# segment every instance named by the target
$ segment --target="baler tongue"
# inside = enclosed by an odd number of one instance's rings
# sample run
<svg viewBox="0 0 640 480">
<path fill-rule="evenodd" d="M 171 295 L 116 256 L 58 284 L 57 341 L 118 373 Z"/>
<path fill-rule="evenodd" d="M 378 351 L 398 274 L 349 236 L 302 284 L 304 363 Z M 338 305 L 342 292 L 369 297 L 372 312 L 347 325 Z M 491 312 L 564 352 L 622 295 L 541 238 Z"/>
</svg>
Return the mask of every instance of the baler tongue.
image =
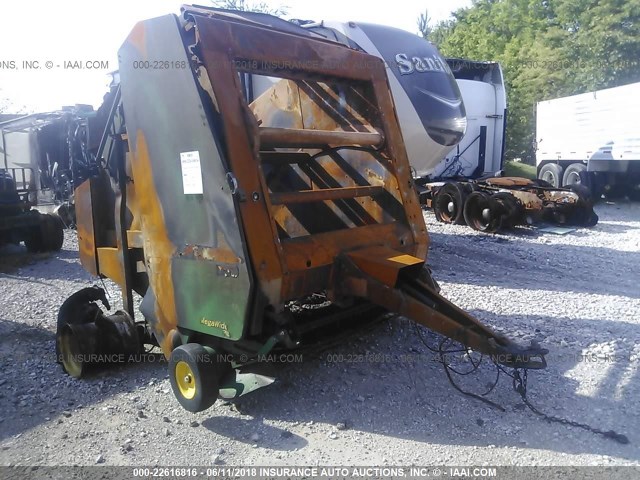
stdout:
<svg viewBox="0 0 640 480">
<path fill-rule="evenodd" d="M 493 331 L 473 317 L 459 308 L 437 293 L 437 287 L 428 270 L 423 267 L 424 262 L 420 259 L 385 247 L 369 247 L 341 255 L 338 260 L 337 293 L 358 296 L 408 318 L 477 351 L 490 356 L 494 362 L 512 368 L 542 369 L 546 367 L 545 354 L 549 352 L 533 342 L 527 347 L 522 346 Z"/>
</svg>

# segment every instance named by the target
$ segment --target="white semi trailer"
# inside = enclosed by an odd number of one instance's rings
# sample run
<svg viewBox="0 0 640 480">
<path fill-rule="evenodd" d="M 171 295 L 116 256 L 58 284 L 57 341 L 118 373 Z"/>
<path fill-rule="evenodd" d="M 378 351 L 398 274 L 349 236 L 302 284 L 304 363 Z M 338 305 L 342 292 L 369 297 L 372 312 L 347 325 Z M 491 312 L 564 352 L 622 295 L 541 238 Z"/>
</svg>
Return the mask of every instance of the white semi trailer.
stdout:
<svg viewBox="0 0 640 480">
<path fill-rule="evenodd" d="M 476 61 L 454 58 L 447 58 L 446 60 L 458 85 L 466 111 L 467 125 L 466 132 L 460 141 L 435 168 L 429 175 L 433 178 L 467 178 L 471 179 L 494 174 L 503 169 L 505 145 L 505 133 L 507 117 L 507 101 L 502 70 L 498 62 Z"/>
<path fill-rule="evenodd" d="M 640 130 L 635 115 L 640 109 L 640 82 L 623 86 L 540 102 L 537 105 L 537 121 L 536 132 L 538 177 L 556 186 L 569 186 L 580 183 L 590 188 L 596 196 L 606 193 L 627 193 L 631 196 L 638 198 L 640 178 Z"/>
</svg>

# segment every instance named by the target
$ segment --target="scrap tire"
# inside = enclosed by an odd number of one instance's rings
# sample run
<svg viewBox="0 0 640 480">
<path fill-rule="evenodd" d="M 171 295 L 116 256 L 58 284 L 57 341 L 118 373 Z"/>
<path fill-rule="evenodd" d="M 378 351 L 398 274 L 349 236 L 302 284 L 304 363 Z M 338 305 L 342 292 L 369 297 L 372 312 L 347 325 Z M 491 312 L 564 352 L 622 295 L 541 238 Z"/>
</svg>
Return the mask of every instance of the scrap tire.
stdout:
<svg viewBox="0 0 640 480">
<path fill-rule="evenodd" d="M 579 199 L 582 203 L 587 203 L 592 206 L 593 202 L 592 191 L 587 187 L 580 183 L 579 183 L 568 186 L 572 192 L 578 195 Z"/>
<path fill-rule="evenodd" d="M 586 227 L 592 227 L 598 224 L 599 219 L 598 215 L 594 212 L 593 211 L 588 214 L 587 220 L 586 218 L 584 225 Z"/>
<path fill-rule="evenodd" d="M 492 199 L 498 202 L 502 212 L 502 217 L 501 221 L 502 227 L 506 227 L 510 228 L 520 223 L 522 223 L 524 214 L 524 210 L 518 199 L 511 194 L 506 192 L 498 192 L 493 195 Z"/>
<path fill-rule="evenodd" d="M 464 188 L 460 183 L 452 182 L 445 185 L 439 189 L 435 197 L 433 205 L 434 209 L 434 213 L 438 221 L 445 223 L 464 225 L 465 223 L 463 212 L 467 194 Z"/>
<path fill-rule="evenodd" d="M 28 213 L 31 215 L 37 215 L 38 219 L 38 225 L 29 229 L 26 238 L 24 238 L 24 242 L 27 249 L 30 253 L 38 253 L 46 251 L 45 246 L 45 236 L 42 229 L 43 221 L 43 216 L 37 212 L 33 211 Z"/>
<path fill-rule="evenodd" d="M 173 392 L 181 406 L 191 412 L 196 413 L 207 409 L 213 405 L 218 397 L 220 381 L 222 374 L 221 364 L 216 361 L 215 355 L 211 355 L 201 344 L 189 343 L 179 346 L 173 350 L 169 359 L 169 376 Z"/>
<path fill-rule="evenodd" d="M 105 292 L 101 287 L 94 286 L 82 289 L 76 292 L 66 299 L 61 306 L 58 312 L 57 319 L 56 342 L 56 359 L 57 363 L 61 363 L 61 352 L 60 345 L 62 333 L 66 325 L 79 325 L 96 321 L 99 316 L 102 315 L 102 311 L 96 302 L 101 301 L 107 309 L 111 308 L 106 300 Z"/>
<path fill-rule="evenodd" d="M 62 220 L 59 216 L 52 214 L 44 214 L 42 220 L 42 229 L 44 233 L 44 239 L 46 251 L 59 251 L 62 247 L 64 240 L 64 224 Z"/>
<path fill-rule="evenodd" d="M 563 167 L 558 164 L 553 163 L 549 163 L 542 166 L 538 174 L 538 179 L 543 181 L 547 183 L 551 186 L 556 188 L 560 188 L 563 183 Z"/>
<path fill-rule="evenodd" d="M 477 191 L 470 194 L 465 203 L 464 210 L 464 217 L 467 224 L 475 230 L 487 233 L 496 233 L 502 226 L 502 221 L 503 217 L 500 206 L 497 201 L 493 199 L 491 195 L 481 191 Z"/>
<path fill-rule="evenodd" d="M 24 241 L 25 245 L 27 249 L 30 253 L 39 253 L 45 251 L 44 243 L 44 239 L 40 229 L 38 228 L 33 228 L 29 233 L 27 237 Z"/>
<path fill-rule="evenodd" d="M 593 211 L 593 198 L 591 189 L 581 183 L 577 183 L 570 186 L 572 192 L 578 195 L 578 201 L 576 205 L 576 211 L 572 216 L 570 223 L 586 227 L 593 227 L 598 223 L 599 219 L 598 215 Z"/>
<path fill-rule="evenodd" d="M 24 240 L 26 248 L 29 252 L 36 253 L 55 251 L 59 251 L 62 247 L 64 239 L 64 226 L 62 221 L 58 216 L 51 214 L 39 214 L 39 226 L 32 229 Z"/>
</svg>

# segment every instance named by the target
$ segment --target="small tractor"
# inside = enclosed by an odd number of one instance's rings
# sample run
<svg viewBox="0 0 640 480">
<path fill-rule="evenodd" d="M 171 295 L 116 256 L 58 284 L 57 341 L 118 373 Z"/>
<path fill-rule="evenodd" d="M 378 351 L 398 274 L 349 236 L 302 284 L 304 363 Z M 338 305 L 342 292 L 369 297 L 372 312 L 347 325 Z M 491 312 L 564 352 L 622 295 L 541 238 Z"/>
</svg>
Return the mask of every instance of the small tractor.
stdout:
<svg viewBox="0 0 640 480">
<path fill-rule="evenodd" d="M 35 253 L 42 252 L 56 251 L 61 249 L 64 237 L 63 224 L 58 216 L 51 214 L 43 214 L 32 207 L 37 203 L 37 190 L 29 183 L 29 178 L 34 178 L 30 168 L 0 168 L 0 245 L 24 243 L 28 251 Z"/>
</svg>

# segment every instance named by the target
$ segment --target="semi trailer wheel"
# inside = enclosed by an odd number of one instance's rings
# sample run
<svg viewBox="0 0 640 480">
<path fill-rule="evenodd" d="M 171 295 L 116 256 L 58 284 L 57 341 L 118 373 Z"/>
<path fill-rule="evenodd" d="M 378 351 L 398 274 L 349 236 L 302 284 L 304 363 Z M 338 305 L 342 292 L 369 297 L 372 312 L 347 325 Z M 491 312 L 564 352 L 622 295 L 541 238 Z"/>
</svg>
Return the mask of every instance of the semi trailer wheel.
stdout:
<svg viewBox="0 0 640 480">
<path fill-rule="evenodd" d="M 463 211 L 465 202 L 467 195 L 462 185 L 456 182 L 452 182 L 445 185 L 437 191 L 434 201 L 434 213 L 438 221 L 445 223 L 451 223 L 460 225 L 465 223 Z"/>
<path fill-rule="evenodd" d="M 587 168 L 584 164 L 580 163 L 573 163 L 568 166 L 565 170 L 563 177 L 563 186 L 568 187 L 577 184 L 584 184 L 584 175 L 582 175 L 583 172 L 587 173 Z M 584 185 L 589 188 L 591 185 Z"/>
<path fill-rule="evenodd" d="M 560 165 L 552 163 L 548 163 L 541 167 L 538 176 L 539 179 L 544 181 L 556 188 L 560 188 L 562 186 L 563 178 L 563 169 Z"/>
<path fill-rule="evenodd" d="M 502 212 L 499 204 L 489 194 L 479 191 L 477 191 L 470 194 L 465 203 L 464 208 L 464 217 L 467 224 L 475 230 L 487 233 L 493 233 L 497 231 L 501 228 L 502 220 Z"/>
<path fill-rule="evenodd" d="M 182 407 L 191 412 L 196 413 L 207 409 L 213 405 L 218 398 L 220 381 L 224 366 L 216 360 L 215 353 L 199 344 L 189 343 L 178 347 L 172 351 L 169 360 L 169 376 L 173 392 Z"/>
</svg>

